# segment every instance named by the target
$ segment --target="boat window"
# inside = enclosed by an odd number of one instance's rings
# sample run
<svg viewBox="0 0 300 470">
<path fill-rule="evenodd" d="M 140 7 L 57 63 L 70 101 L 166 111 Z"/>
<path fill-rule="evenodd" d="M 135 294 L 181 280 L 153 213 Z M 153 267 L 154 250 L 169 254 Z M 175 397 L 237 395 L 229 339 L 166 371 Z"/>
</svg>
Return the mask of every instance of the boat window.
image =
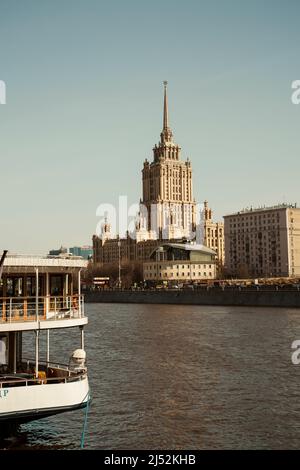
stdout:
<svg viewBox="0 0 300 470">
<path fill-rule="evenodd" d="M 50 280 L 50 295 L 55 296 L 62 296 L 63 294 L 63 279 L 61 275 L 51 275 Z"/>
<path fill-rule="evenodd" d="M 26 281 L 26 295 L 30 297 L 35 296 L 36 294 L 36 280 L 35 276 L 27 276 Z M 39 296 L 41 296 L 43 283 L 43 278 L 40 274 L 39 279 Z"/>
<path fill-rule="evenodd" d="M 6 292 L 7 296 L 13 296 L 13 279 L 9 277 L 6 280 Z"/>
<path fill-rule="evenodd" d="M 14 297 L 19 297 L 23 295 L 23 278 L 21 277 L 7 277 L 6 282 L 6 292 L 7 296 Z"/>
<path fill-rule="evenodd" d="M 26 282 L 26 292 L 27 296 L 34 296 L 35 294 L 35 279 L 31 277 L 27 277 Z M 33 282 L 34 279 L 34 284 Z"/>
<path fill-rule="evenodd" d="M 7 364 L 7 337 L 5 336 L 0 336 L 0 365 L 4 365 Z"/>
</svg>

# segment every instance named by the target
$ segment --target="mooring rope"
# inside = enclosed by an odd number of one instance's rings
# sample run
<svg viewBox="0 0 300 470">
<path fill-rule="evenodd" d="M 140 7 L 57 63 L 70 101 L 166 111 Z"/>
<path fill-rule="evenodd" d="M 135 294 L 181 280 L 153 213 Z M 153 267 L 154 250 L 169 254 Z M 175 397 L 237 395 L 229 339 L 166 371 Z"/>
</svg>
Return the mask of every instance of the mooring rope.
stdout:
<svg viewBox="0 0 300 470">
<path fill-rule="evenodd" d="M 87 404 L 85 410 L 85 416 L 83 429 L 82 433 L 81 442 L 80 448 L 82 449 L 84 448 L 85 434 L 87 426 L 87 424 L 89 408 L 90 400 L 91 402 L 90 392 L 88 392 L 87 395 Z"/>
</svg>

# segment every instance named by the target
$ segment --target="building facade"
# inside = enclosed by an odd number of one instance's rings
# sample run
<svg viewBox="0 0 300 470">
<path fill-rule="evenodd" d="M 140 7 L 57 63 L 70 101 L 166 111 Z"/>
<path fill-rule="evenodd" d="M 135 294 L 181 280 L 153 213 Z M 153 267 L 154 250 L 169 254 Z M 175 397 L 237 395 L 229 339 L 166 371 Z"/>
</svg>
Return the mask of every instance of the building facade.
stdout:
<svg viewBox="0 0 300 470">
<path fill-rule="evenodd" d="M 227 274 L 236 277 L 295 277 L 300 276 L 300 209 L 293 205 L 282 204 L 276 206 L 244 210 L 224 217 L 225 251 L 225 268 Z"/>
<path fill-rule="evenodd" d="M 224 232 L 224 222 L 214 222 L 212 218 L 212 211 L 208 205 L 208 201 L 204 201 L 204 207 L 201 214 L 200 227 L 201 227 L 199 235 L 196 241 L 202 244 L 209 248 L 213 249 L 216 253 L 217 272 L 220 276 L 222 274 L 224 266 L 225 253 Z"/>
<path fill-rule="evenodd" d="M 141 262 L 149 258 L 150 254 L 159 244 L 159 240 L 150 240 L 138 241 L 130 236 L 129 232 L 127 232 L 125 237 L 113 237 L 111 230 L 111 225 L 106 220 L 102 227 L 100 237 L 93 235 L 93 257 L 94 263 L 102 265 L 105 264 L 122 262 Z"/>
<path fill-rule="evenodd" d="M 188 243 L 184 244 L 174 243 L 165 243 L 156 248 L 151 254 L 149 261 L 143 263 L 143 276 L 145 281 L 163 282 L 165 281 L 189 283 L 196 283 L 202 280 L 216 279 L 216 272 L 215 251 L 202 245 Z"/>
</svg>

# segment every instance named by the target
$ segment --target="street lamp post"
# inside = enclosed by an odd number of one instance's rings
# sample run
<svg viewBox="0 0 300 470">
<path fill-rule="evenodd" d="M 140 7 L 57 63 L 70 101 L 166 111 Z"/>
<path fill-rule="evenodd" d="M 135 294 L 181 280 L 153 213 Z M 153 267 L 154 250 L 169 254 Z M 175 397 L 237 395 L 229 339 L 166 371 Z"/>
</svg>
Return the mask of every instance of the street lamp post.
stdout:
<svg viewBox="0 0 300 470">
<path fill-rule="evenodd" d="M 119 253 L 119 272 L 118 283 L 118 287 L 121 288 L 121 243 L 119 239 L 118 243 Z"/>
</svg>

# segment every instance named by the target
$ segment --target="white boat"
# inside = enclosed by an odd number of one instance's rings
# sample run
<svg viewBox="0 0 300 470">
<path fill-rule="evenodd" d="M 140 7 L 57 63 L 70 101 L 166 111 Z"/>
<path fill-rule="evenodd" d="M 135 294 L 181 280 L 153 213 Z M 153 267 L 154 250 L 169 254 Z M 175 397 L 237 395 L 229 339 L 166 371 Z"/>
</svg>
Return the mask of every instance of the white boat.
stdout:
<svg viewBox="0 0 300 470">
<path fill-rule="evenodd" d="M 2 277 L 0 285 L 0 429 L 5 428 L 5 424 L 20 423 L 67 411 L 86 407 L 89 402 L 89 387 L 84 346 L 84 327 L 88 322 L 84 309 L 84 301 L 80 286 L 81 270 L 86 267 L 87 262 L 80 257 L 66 256 L 51 256 L 41 257 L 35 256 L 7 255 L 4 261 Z M 57 331 L 64 329 L 67 336 L 69 328 L 79 327 L 79 335 L 77 349 L 70 351 L 70 359 L 67 364 L 51 363 L 51 345 L 50 341 Z M 32 330 L 33 346 L 33 357 L 24 357 L 22 351 L 22 334 Z M 44 334 L 44 346 L 43 351 L 39 341 Z M 40 360 L 44 354 L 44 361 Z"/>
</svg>

